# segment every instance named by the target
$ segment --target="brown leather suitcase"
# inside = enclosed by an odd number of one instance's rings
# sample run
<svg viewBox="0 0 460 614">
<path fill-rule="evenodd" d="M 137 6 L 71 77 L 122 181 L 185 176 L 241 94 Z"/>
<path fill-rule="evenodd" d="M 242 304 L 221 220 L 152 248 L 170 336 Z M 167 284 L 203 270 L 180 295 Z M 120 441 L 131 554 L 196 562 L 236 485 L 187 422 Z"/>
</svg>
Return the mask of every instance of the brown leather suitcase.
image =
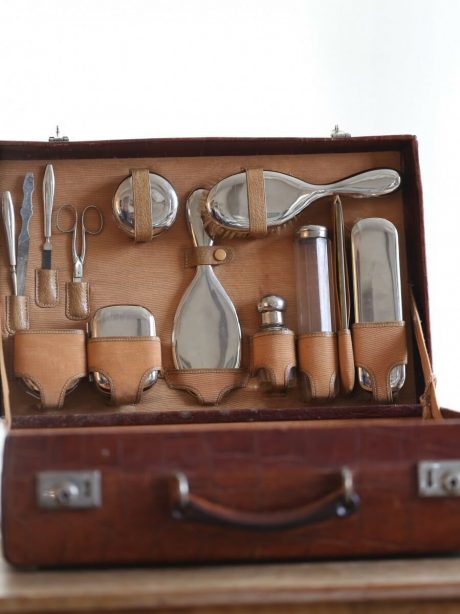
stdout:
<svg viewBox="0 0 460 614">
<path fill-rule="evenodd" d="M 5 444 L 2 489 L 3 546 L 6 559 L 18 566 L 61 566 L 89 564 L 153 563 L 324 558 L 456 551 L 460 546 L 460 465 L 456 465 L 460 424 L 454 413 L 436 408 L 433 383 L 417 325 L 411 313 L 411 290 L 418 306 L 428 347 L 430 340 L 421 185 L 416 140 L 412 135 L 337 139 L 214 139 L 31 143 L 0 142 L 0 191 L 11 190 L 15 202 L 20 203 L 23 174 L 33 170 L 36 180 L 26 292 L 31 329 L 85 329 L 85 321 L 68 320 L 65 311 L 66 283 L 72 276 L 69 238 L 53 231 L 53 263 L 59 275 L 57 304 L 49 308 L 37 305 L 35 270 L 40 268 L 43 228 L 41 181 L 46 163 L 53 162 L 56 175 L 56 206 L 70 202 L 80 209 L 91 203 L 103 209 L 106 224 L 100 236 L 88 238 L 85 278 L 90 281 L 90 312 L 104 305 L 122 303 L 142 304 L 155 314 L 166 373 L 172 367 L 171 334 L 175 309 L 194 272 L 184 266 L 184 250 L 192 245 L 183 214 L 187 194 L 247 167 L 281 171 L 318 184 L 374 167 L 397 168 L 402 176 L 402 189 L 381 199 L 343 199 L 346 228 L 361 217 L 387 217 L 399 231 L 404 314 L 408 345 L 407 381 L 395 404 L 377 404 L 356 387 L 351 397 L 340 396 L 326 404 L 303 403 L 296 387 L 283 396 L 265 394 L 253 379 L 215 405 L 200 406 L 187 392 L 167 386 L 163 376 L 138 405 L 110 406 L 87 380 L 65 399 L 63 408 L 42 410 L 13 375 L 13 342 L 9 274 L 4 246 L 1 271 L 3 355 L 2 362 L 3 403 L 9 428 Z M 258 330 L 257 301 L 262 294 L 273 291 L 287 298 L 286 325 L 296 328 L 292 225 L 257 241 L 234 238 L 215 241 L 233 249 L 234 258 L 216 272 L 235 304 L 243 331 L 243 370 L 249 366 L 248 338 Z M 174 227 L 149 243 L 136 244 L 120 231 L 111 216 L 112 196 L 119 183 L 134 168 L 147 168 L 167 178 L 179 193 L 180 210 Z M 330 199 L 320 199 L 298 216 L 295 225 L 319 223 L 331 226 Z"/>
</svg>

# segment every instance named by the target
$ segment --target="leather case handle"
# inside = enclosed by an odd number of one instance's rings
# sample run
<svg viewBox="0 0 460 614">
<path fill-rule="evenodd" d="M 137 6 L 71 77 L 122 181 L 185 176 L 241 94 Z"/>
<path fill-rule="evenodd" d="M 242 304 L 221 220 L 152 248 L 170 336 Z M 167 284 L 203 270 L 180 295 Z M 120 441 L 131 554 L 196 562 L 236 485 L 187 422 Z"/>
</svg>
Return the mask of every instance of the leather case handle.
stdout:
<svg viewBox="0 0 460 614">
<path fill-rule="evenodd" d="M 293 509 L 265 512 L 257 512 L 236 510 L 208 500 L 190 492 L 188 477 L 183 472 L 176 472 L 170 481 L 170 496 L 173 517 L 179 520 L 191 520 L 253 530 L 278 530 L 294 528 L 332 518 L 344 518 L 355 512 L 359 506 L 359 498 L 354 489 L 352 472 L 348 468 L 344 467 L 341 472 L 341 483 L 339 487 L 320 498 L 306 505 Z"/>
</svg>

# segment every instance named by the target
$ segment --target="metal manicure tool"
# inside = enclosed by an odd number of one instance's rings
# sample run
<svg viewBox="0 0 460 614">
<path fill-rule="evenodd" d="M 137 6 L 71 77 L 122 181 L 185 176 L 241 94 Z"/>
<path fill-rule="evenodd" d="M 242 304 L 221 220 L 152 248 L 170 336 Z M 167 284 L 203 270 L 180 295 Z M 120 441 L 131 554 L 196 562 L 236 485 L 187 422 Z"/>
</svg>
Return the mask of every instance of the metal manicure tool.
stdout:
<svg viewBox="0 0 460 614">
<path fill-rule="evenodd" d="M 86 235 L 98 235 L 102 231 L 104 224 L 103 214 L 99 207 L 95 205 L 90 205 L 85 208 L 81 214 L 80 218 L 81 234 L 81 248 L 80 255 L 78 255 L 77 248 L 78 216 L 77 210 L 73 205 L 65 204 L 60 207 L 57 214 L 56 225 L 59 231 L 63 233 L 72 233 L 72 239 L 73 278 L 73 282 L 81 283 L 83 276 L 83 270 L 86 253 Z M 69 225 L 62 221 L 62 216 L 65 211 L 69 211 L 71 220 Z M 94 210 L 95 214 L 91 215 Z"/>
<path fill-rule="evenodd" d="M 33 213 L 32 195 L 34 190 L 34 176 L 32 172 L 28 172 L 25 176 L 23 184 L 23 194 L 24 192 L 23 203 L 20 212 L 22 223 L 21 229 L 18 240 L 17 276 L 18 290 L 18 295 L 25 295 L 25 285 L 28 261 L 30 236 L 29 231 L 29 223 Z"/>
<path fill-rule="evenodd" d="M 17 277 L 16 268 L 16 253 L 15 230 L 15 221 L 13 201 L 12 202 L 11 192 L 7 191 L 3 193 L 2 204 L 2 214 L 9 259 L 13 293 L 14 295 L 18 295 Z"/>
<path fill-rule="evenodd" d="M 22 219 L 21 231 L 18 240 L 17 255 L 16 252 L 16 242 L 15 233 L 16 229 L 14 207 L 12 197 L 9 191 L 4 192 L 2 200 L 2 213 L 9 258 L 11 275 L 13 294 L 23 296 L 25 293 L 25 286 L 29 249 L 29 222 L 33 212 L 32 199 L 32 194 L 34 190 L 34 176 L 32 172 L 28 172 L 25 176 L 23 184 L 23 190 L 24 194 L 23 203 L 20 212 Z"/>
<path fill-rule="evenodd" d="M 45 242 L 43 246 L 42 263 L 42 268 L 50 270 L 52 262 L 52 246 L 51 241 L 52 227 L 52 212 L 54 200 L 55 186 L 55 180 L 53 166 L 49 163 L 46 167 L 43 182 L 44 221 L 44 230 Z"/>
</svg>

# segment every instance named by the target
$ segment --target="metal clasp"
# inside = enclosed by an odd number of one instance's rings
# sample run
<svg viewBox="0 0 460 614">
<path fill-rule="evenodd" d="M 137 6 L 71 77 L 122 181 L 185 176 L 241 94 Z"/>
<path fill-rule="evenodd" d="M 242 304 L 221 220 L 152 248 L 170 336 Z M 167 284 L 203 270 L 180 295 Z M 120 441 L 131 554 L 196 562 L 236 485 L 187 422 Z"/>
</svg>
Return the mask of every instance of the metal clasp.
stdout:
<svg viewBox="0 0 460 614">
<path fill-rule="evenodd" d="M 424 497 L 460 497 L 460 460 L 445 460 L 441 461 L 423 461 L 418 464 L 418 486 L 419 496 Z"/>
<path fill-rule="evenodd" d="M 43 509 L 60 509 L 64 508 L 81 509 L 95 508 L 102 506 L 101 479 L 100 471 L 45 471 L 37 474 L 36 487 L 36 496 L 38 506 Z"/>
</svg>

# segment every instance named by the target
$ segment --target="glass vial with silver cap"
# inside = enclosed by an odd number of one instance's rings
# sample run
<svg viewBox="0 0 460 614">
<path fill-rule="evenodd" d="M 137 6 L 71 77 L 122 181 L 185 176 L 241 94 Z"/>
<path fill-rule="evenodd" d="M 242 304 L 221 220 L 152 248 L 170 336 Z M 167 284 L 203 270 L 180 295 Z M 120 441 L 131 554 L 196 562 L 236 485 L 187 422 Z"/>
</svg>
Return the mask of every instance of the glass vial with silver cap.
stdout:
<svg viewBox="0 0 460 614">
<path fill-rule="evenodd" d="M 326 227 L 318 225 L 305 225 L 296 230 L 295 242 L 296 282 L 298 330 L 299 335 L 311 333 L 328 332 L 334 333 L 336 329 L 335 319 L 334 296 L 330 243 Z M 307 378 L 300 375 L 300 384 L 303 396 L 307 401 L 311 395 Z"/>
</svg>

